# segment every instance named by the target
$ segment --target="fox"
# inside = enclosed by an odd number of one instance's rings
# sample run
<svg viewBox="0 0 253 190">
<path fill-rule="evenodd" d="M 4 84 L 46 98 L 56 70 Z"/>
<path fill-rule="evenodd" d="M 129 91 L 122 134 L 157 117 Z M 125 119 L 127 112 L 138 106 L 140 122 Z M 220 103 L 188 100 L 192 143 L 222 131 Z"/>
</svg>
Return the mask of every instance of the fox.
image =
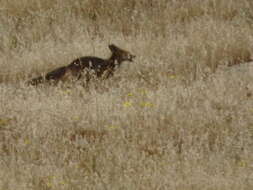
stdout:
<svg viewBox="0 0 253 190">
<path fill-rule="evenodd" d="M 89 82 L 92 74 L 99 78 L 103 77 L 106 78 L 112 77 L 114 73 L 116 68 L 118 67 L 125 61 L 133 62 L 136 56 L 127 51 L 120 48 L 113 44 L 109 44 L 108 47 L 111 52 L 111 56 L 107 59 L 105 59 L 93 56 L 88 56 L 80 57 L 72 61 L 69 65 L 60 67 L 53 70 L 49 72 L 44 76 L 40 76 L 32 79 L 28 81 L 28 85 L 32 85 L 34 86 L 38 85 L 42 83 L 49 82 L 57 83 L 60 81 L 64 82 L 70 78 L 74 79 L 79 80 L 84 76 L 86 77 L 86 82 Z"/>
</svg>

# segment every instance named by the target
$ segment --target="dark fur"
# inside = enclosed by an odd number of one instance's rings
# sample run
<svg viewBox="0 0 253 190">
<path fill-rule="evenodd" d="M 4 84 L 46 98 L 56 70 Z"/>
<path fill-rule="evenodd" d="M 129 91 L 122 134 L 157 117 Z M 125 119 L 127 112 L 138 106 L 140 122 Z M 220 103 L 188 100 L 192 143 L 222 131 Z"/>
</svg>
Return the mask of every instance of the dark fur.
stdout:
<svg viewBox="0 0 253 190">
<path fill-rule="evenodd" d="M 104 76 L 106 78 L 112 76 L 116 66 L 120 66 L 123 61 L 128 61 L 132 62 L 135 57 L 135 56 L 124 50 L 123 50 L 112 44 L 108 46 L 112 53 L 111 57 L 108 59 L 103 59 L 96 57 L 89 56 L 83 57 L 76 59 L 69 64 L 69 65 L 58 68 L 46 74 L 45 77 L 40 76 L 29 81 L 28 84 L 33 85 L 37 85 L 44 82 L 51 81 L 55 82 L 62 81 L 70 76 L 78 80 L 79 79 L 84 75 L 85 75 L 87 83 L 88 82 L 92 73 L 96 74 L 95 75 L 95 76 L 100 77 Z"/>
</svg>

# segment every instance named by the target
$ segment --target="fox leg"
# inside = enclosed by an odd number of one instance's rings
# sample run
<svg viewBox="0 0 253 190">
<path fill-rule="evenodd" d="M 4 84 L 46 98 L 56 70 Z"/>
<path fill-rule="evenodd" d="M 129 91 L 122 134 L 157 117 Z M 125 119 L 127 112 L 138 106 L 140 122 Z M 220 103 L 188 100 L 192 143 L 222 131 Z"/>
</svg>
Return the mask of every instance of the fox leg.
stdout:
<svg viewBox="0 0 253 190">
<path fill-rule="evenodd" d="M 107 79 L 113 76 L 114 72 L 114 70 L 112 69 L 111 69 L 107 70 L 108 71 L 104 74 L 104 78 Z"/>
</svg>

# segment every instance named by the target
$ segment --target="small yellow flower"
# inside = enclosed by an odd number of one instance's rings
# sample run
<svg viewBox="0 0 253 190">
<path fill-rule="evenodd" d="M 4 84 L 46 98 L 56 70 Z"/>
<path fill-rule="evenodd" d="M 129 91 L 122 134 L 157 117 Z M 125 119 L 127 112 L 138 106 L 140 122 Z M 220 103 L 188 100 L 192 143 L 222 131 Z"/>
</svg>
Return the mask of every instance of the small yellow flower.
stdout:
<svg viewBox="0 0 253 190">
<path fill-rule="evenodd" d="M 24 142 L 25 145 L 27 145 L 31 144 L 31 141 L 29 139 L 25 139 Z"/>
<path fill-rule="evenodd" d="M 171 79 L 175 79 L 177 77 L 174 75 L 170 75 L 169 78 Z"/>
<path fill-rule="evenodd" d="M 148 102 L 144 102 L 140 104 L 142 105 L 140 106 L 147 107 L 153 107 L 154 105 L 152 103 Z"/>
<path fill-rule="evenodd" d="M 64 181 L 60 181 L 59 184 L 61 185 L 65 185 L 67 183 Z"/>
<path fill-rule="evenodd" d="M 7 118 L 5 119 L 1 119 L 0 117 L 0 127 L 2 127 L 8 125 L 11 120 L 12 119 Z"/>
<path fill-rule="evenodd" d="M 124 102 L 123 106 L 126 107 L 131 107 L 132 105 L 132 103 L 130 102 Z"/>
<path fill-rule="evenodd" d="M 71 90 L 70 89 L 66 89 L 64 92 L 67 94 L 71 94 Z"/>
<path fill-rule="evenodd" d="M 111 130 L 118 129 L 119 127 L 120 126 L 111 125 L 106 127 Z"/>
<path fill-rule="evenodd" d="M 247 163 L 245 161 L 241 161 L 237 164 L 241 167 L 247 167 Z"/>
<path fill-rule="evenodd" d="M 80 119 L 80 117 L 78 116 L 74 116 L 71 118 L 75 121 L 79 121 Z"/>
</svg>

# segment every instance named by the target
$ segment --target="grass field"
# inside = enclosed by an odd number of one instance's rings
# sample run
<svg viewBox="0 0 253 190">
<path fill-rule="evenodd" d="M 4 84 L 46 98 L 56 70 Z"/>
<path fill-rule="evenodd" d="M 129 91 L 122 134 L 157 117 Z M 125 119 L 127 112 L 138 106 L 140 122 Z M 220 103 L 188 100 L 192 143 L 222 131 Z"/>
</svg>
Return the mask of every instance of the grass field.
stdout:
<svg viewBox="0 0 253 190">
<path fill-rule="evenodd" d="M 253 62 L 249 63 L 253 56 L 253 0 L 86 0 L 11 0 L 0 0 L 0 190 L 32 190 L 85 189 L 118 190 L 153 189 L 168 190 L 253 190 Z M 43 74 L 62 65 L 66 65 L 79 56 L 92 55 L 105 58 L 111 55 L 108 46 L 111 42 L 137 56 L 135 62 L 131 63 L 126 62 L 116 71 L 114 76 L 107 80 L 95 80 L 85 88 L 79 83 L 67 82 L 56 86 L 44 85 L 37 87 L 30 87 L 25 84 L 27 80 Z"/>
</svg>

